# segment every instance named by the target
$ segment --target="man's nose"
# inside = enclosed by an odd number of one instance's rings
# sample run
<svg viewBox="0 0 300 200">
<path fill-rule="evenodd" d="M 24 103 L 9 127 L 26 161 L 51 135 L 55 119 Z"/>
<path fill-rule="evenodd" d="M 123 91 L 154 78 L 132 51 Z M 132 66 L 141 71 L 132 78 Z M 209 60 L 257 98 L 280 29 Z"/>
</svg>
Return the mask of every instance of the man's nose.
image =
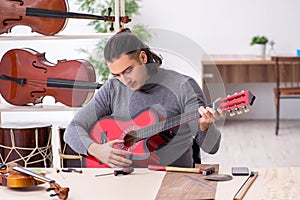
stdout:
<svg viewBox="0 0 300 200">
<path fill-rule="evenodd" d="M 125 74 L 120 74 L 120 78 L 122 82 L 126 84 L 130 82 L 130 80 L 131 80 L 129 76 Z"/>
</svg>

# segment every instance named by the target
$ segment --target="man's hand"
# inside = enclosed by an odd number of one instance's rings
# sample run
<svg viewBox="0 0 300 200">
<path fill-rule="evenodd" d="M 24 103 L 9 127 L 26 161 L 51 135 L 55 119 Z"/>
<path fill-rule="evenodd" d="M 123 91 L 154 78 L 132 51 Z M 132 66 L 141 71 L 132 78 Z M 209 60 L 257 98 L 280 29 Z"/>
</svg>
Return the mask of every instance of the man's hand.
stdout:
<svg viewBox="0 0 300 200">
<path fill-rule="evenodd" d="M 206 131 L 209 127 L 210 123 L 214 122 L 225 116 L 225 114 L 226 112 L 220 110 L 216 111 L 215 109 L 209 107 L 203 108 L 205 107 L 201 106 L 200 107 L 198 110 L 201 116 L 199 119 L 199 126 L 201 131 Z"/>
<path fill-rule="evenodd" d="M 110 167 L 114 168 L 118 168 L 127 167 L 132 164 L 132 161 L 125 158 L 131 156 L 131 153 L 127 151 L 119 149 L 114 148 L 114 145 L 119 144 L 125 142 L 122 140 L 117 140 L 119 139 L 111 141 L 110 141 L 104 144 L 99 144 L 93 143 L 89 146 L 88 151 L 89 154 L 95 157 Z"/>
</svg>

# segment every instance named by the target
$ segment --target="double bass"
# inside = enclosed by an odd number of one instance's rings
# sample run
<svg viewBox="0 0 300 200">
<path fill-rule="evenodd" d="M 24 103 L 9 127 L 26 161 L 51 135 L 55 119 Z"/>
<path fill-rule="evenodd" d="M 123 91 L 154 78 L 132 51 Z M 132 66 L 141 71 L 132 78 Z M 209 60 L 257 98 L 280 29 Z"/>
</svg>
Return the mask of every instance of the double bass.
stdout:
<svg viewBox="0 0 300 200">
<path fill-rule="evenodd" d="M 0 5 L 0 21 L 1 19 L 0 28 L 0 34 L 7 33 L 11 31 L 12 27 L 19 25 L 23 25 L 31 27 L 32 32 L 36 32 L 45 35 L 54 35 L 64 29 L 66 25 L 67 21 L 65 21 L 69 18 L 85 19 L 100 20 L 111 22 L 115 22 L 115 17 L 110 15 L 112 10 L 109 7 L 109 14 L 106 16 L 101 16 L 97 15 L 80 13 L 68 12 L 68 5 L 66 0 L 53 0 L 49 1 L 41 0 L 1 0 Z M 127 23 L 131 21 L 127 16 L 120 17 L 120 22 Z"/>
<path fill-rule="evenodd" d="M 5 53 L 0 64 L 0 93 L 7 102 L 14 105 L 25 105 L 41 103 L 45 96 L 50 96 L 54 97 L 56 102 L 60 102 L 68 106 L 73 107 L 81 106 L 89 101 L 93 96 L 96 88 L 97 90 L 102 85 L 96 82 L 96 75 L 93 66 L 88 61 L 79 59 L 77 60 L 59 60 L 56 65 L 46 60 L 45 53 L 40 53 L 32 49 L 26 48 L 22 49 L 12 49 Z"/>
</svg>

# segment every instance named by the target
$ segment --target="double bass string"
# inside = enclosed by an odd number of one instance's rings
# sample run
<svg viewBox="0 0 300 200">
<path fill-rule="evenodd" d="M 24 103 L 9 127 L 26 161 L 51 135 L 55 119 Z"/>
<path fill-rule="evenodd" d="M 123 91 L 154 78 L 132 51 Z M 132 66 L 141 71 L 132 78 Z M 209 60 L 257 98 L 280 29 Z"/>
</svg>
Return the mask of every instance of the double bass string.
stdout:
<svg viewBox="0 0 300 200">
<path fill-rule="evenodd" d="M 54 87 L 63 88 L 82 89 L 99 89 L 101 86 L 102 85 L 96 82 L 93 82 L 69 80 L 64 80 L 54 81 L 56 80 L 49 78 L 51 79 L 45 80 L 47 81 L 41 80 L 26 80 L 26 84 L 36 86 L 41 86 L 46 85 L 50 87 L 51 87 L 51 84 Z"/>
<path fill-rule="evenodd" d="M 0 6 L 1 13 L 5 14 L 6 13 L 10 14 L 15 15 L 19 14 L 33 17 L 37 17 L 56 18 L 68 18 L 87 19 L 101 20 L 108 21 L 114 21 L 114 17 L 112 16 L 103 16 L 91 14 L 81 13 L 71 12 L 59 10 L 54 10 L 38 8 L 34 8 L 28 7 L 24 9 L 17 8 L 11 9 L 11 7 L 6 7 Z"/>
<path fill-rule="evenodd" d="M 70 12 L 63 11 L 57 10 L 51 10 L 35 8 L 26 8 L 26 15 L 29 16 L 43 17 L 56 18 L 70 18 L 89 19 L 102 20 L 106 21 L 108 18 L 106 17 L 97 15 L 80 13 Z"/>
</svg>

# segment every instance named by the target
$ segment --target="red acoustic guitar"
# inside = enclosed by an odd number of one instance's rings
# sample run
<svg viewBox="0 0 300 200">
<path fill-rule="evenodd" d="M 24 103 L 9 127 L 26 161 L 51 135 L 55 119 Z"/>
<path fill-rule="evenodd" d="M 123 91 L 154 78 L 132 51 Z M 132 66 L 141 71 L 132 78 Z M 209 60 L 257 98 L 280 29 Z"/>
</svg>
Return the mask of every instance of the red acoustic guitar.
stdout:
<svg viewBox="0 0 300 200">
<path fill-rule="evenodd" d="M 126 121 L 108 116 L 103 118 L 94 125 L 90 133 L 90 137 L 96 142 L 102 144 L 117 139 L 124 140 L 124 143 L 117 146 L 117 148 L 132 152 L 132 160 L 134 165 L 140 167 L 146 167 L 150 164 L 159 164 L 160 160 L 155 153 L 158 148 L 168 142 L 170 141 L 158 134 L 168 130 L 169 132 L 182 125 L 197 119 L 201 117 L 197 109 L 171 118 L 162 120 L 162 117 L 156 112 L 150 109 L 142 112 L 132 120 Z M 235 94 L 219 100 L 212 106 L 215 109 L 219 109 L 230 112 L 231 117 L 234 113 L 240 114 L 248 111 L 248 107 L 252 105 L 256 97 L 249 91 L 243 91 L 243 92 Z M 84 165 L 91 168 L 108 167 L 95 158 L 87 155 L 84 159 Z"/>
</svg>

